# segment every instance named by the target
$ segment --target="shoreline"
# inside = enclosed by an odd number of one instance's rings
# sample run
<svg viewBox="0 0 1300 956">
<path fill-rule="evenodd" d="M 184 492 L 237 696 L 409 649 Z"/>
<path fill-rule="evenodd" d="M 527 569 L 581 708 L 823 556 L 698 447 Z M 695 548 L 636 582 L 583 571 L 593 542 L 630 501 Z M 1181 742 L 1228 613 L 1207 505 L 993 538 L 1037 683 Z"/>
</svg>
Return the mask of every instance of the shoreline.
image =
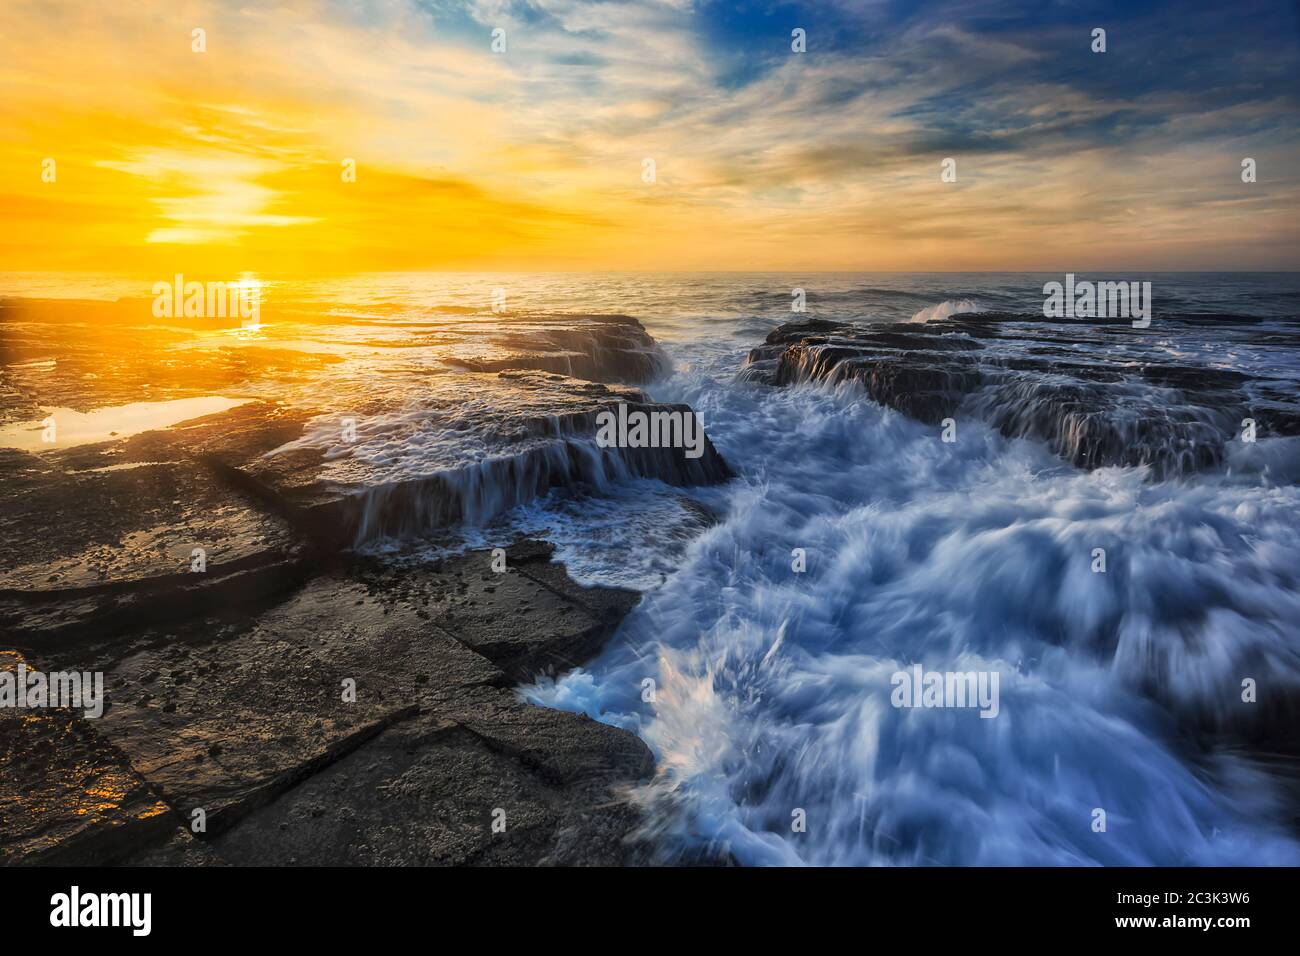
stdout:
<svg viewBox="0 0 1300 956">
<path fill-rule="evenodd" d="M 637 736 L 583 717 L 528 704 L 513 690 L 526 672 L 578 665 L 597 652 L 640 596 L 632 592 L 578 587 L 543 543 L 521 539 L 506 549 L 507 571 L 491 571 L 491 551 L 469 552 L 426 569 L 391 569 L 362 558 L 317 571 L 234 620 L 214 612 L 169 635 L 157 628 L 129 629 L 110 639 L 82 639 L 55 654 L 6 652 L 1 667 L 56 664 L 106 672 L 109 707 L 100 719 L 57 710 L 0 716 L 4 744 L 0 786 L 8 804 L 0 860 L 7 865 L 321 865 L 624 864 L 646 859 L 648 848 L 633 837 L 640 818 L 618 792 L 653 773 L 653 757 Z M 355 682 L 355 700 L 345 701 L 348 680 Z"/>
<path fill-rule="evenodd" d="M 676 449 L 596 448 L 595 427 L 601 411 L 628 400 L 647 410 L 690 411 L 651 402 L 633 385 L 664 373 L 667 359 L 637 320 L 617 315 L 531 317 L 466 329 L 466 348 L 406 383 L 434 423 L 445 460 L 433 466 L 412 449 L 409 469 L 390 476 L 369 465 L 342 477 L 309 431 L 330 416 L 327 385 L 295 402 L 254 397 L 323 367 L 318 359 L 271 348 L 233 354 L 221 349 L 168 354 L 165 375 L 134 344 L 142 314 L 130 304 L 7 303 L 0 313 L 18 320 L 1 339 L 16 351 L 54 347 L 54 376 L 29 380 L 4 406 L 10 418 L 51 401 L 115 412 L 122 401 L 161 401 L 216 390 L 242 396 L 239 404 L 173 424 L 161 421 L 100 440 L 0 449 L 0 632 L 0 669 L 102 675 L 107 707 L 98 718 L 73 710 L 0 710 L 0 864 L 616 864 L 648 861 L 650 848 L 635 836 L 640 815 L 620 794 L 653 772 L 652 752 L 636 735 L 588 718 L 526 703 L 515 690 L 541 673 L 564 672 L 594 657 L 642 595 L 625 589 L 579 586 L 552 557 L 553 546 L 523 537 L 423 564 L 388 564 L 357 551 L 376 535 L 412 538 L 480 518 L 480 500 L 528 501 L 552 489 L 646 474 L 676 485 L 726 480 L 732 472 L 702 433 L 698 462 Z M 361 424 L 399 412 L 383 367 L 367 369 L 376 387 Z M 41 331 L 78 316 L 104 319 L 51 339 Z M 494 460 L 478 460 L 468 433 L 494 442 Z M 113 367 L 111 381 L 77 371 L 93 362 Z M 496 406 L 461 408 L 468 393 L 499 399 Z"/>
</svg>

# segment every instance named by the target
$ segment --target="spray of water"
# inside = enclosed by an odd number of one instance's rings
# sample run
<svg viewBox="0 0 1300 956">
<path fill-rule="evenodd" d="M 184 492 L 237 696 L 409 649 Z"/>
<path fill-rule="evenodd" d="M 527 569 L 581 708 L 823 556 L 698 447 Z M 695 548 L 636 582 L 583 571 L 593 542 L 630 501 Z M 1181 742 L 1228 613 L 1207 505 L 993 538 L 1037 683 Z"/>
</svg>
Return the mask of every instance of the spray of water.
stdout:
<svg viewBox="0 0 1300 956">
<path fill-rule="evenodd" d="M 955 314 L 966 313 L 973 313 L 979 311 L 979 306 L 974 302 L 968 299 L 955 300 L 946 300 L 938 304 L 921 309 L 912 315 L 909 321 L 916 323 L 926 323 L 933 320 L 943 319 Z"/>
<path fill-rule="evenodd" d="M 1268 864 L 1300 862 L 1300 850 L 1284 828 L 1282 798 L 1265 775 L 1242 758 L 1214 754 L 1188 737 L 1192 724 L 1230 730 L 1241 720 L 1240 679 L 1263 673 L 1274 688 L 1300 689 L 1297 644 L 1300 492 L 1248 474 L 1216 473 L 1190 483 L 1156 482 L 1142 467 L 1076 471 L 1038 442 L 1008 439 L 972 420 L 950 445 L 929 428 L 867 401 L 853 386 L 773 389 L 733 381 L 741 353 L 721 349 L 707 361 L 696 344 L 693 367 L 658 390 L 704 411 L 716 443 L 745 477 L 716 493 L 725 518 L 680 549 L 679 569 L 645 600 L 601 658 L 587 668 L 523 689 L 532 701 L 581 712 L 640 733 L 659 758 L 657 777 L 639 795 L 663 847 L 687 849 L 710 843 L 748 864 Z M 929 670 L 997 671 L 1002 679 L 999 716 L 982 720 L 975 710 L 898 709 L 890 703 L 890 675 L 917 662 Z M 561 558 L 587 547 L 576 524 L 560 534 Z M 792 571 L 794 549 L 806 552 L 806 572 Z M 1106 572 L 1091 570 L 1098 547 L 1107 552 Z"/>
</svg>

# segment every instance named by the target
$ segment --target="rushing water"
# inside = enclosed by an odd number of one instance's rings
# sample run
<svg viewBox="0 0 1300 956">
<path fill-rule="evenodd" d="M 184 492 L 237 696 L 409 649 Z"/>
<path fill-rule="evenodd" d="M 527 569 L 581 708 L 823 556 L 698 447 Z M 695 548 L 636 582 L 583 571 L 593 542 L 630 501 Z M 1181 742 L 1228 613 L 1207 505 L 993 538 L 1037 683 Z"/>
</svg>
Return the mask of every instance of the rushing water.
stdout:
<svg viewBox="0 0 1300 956">
<path fill-rule="evenodd" d="M 743 478 L 698 496 L 723 519 L 694 538 L 639 518 L 671 492 L 644 482 L 588 510 L 542 502 L 515 519 L 556 538 L 571 569 L 588 580 L 656 585 L 604 654 L 587 668 L 527 689 L 531 698 L 637 731 L 660 760 L 657 778 L 641 795 L 667 848 L 713 843 L 749 864 L 1258 864 L 1300 860 L 1286 826 L 1287 796 L 1246 759 L 1182 744 L 1169 710 L 1218 711 L 1234 705 L 1241 676 L 1264 658 L 1294 686 L 1300 667 L 1300 490 L 1229 470 L 1176 482 L 1154 482 L 1140 469 L 1075 470 L 1037 446 L 978 429 L 955 446 L 937 442 L 934 430 L 874 405 L 852 390 L 772 389 L 735 381 L 746 353 L 783 315 L 795 277 L 692 278 L 663 304 L 628 305 L 668 347 L 677 372 L 650 390 L 656 398 L 686 401 L 702 413 L 712 438 Z M 896 319 L 976 307 L 1028 312 L 1040 307 L 1043 277 L 962 275 L 809 279 L 809 310 L 821 318 Z M 1158 307 L 1271 315 L 1295 314 L 1296 277 L 1169 277 L 1154 282 Z M 899 710 L 890 705 L 891 674 L 918 661 L 933 670 L 996 670 L 1002 675 L 1000 716 L 986 721 L 971 710 Z M 1227 367 L 1244 360 L 1203 340 L 1163 343 Z M 1275 350 L 1252 358 L 1295 373 L 1298 356 Z M 1089 556 L 1099 546 L 1120 559 L 1103 574 L 1090 573 Z M 1158 707 L 1141 688 L 1159 682 L 1168 705 Z M 791 572 L 795 548 L 806 549 L 807 572 Z M 1108 813 L 1105 834 L 1091 829 L 1097 807 Z M 805 811 L 806 832 L 791 830 L 797 810 Z M 646 678 L 654 680 L 654 702 L 643 701 Z"/>
<path fill-rule="evenodd" d="M 1142 468 L 1074 469 L 1035 441 L 1011 440 L 972 419 L 955 445 L 938 441 L 936 430 L 868 401 L 854 386 L 774 388 L 737 379 L 749 349 L 792 315 L 794 289 L 806 290 L 807 318 L 924 322 L 962 311 L 1039 312 L 1048 275 L 382 275 L 267 287 L 268 301 L 311 301 L 335 324 L 267 329 L 277 346 L 344 357 L 295 386 L 317 403 L 342 395 L 351 408 L 376 391 L 406 396 L 399 417 L 419 410 L 428 382 L 425 358 L 397 346 L 446 320 L 490 322 L 493 292 L 504 289 L 511 309 L 625 313 L 639 318 L 672 358 L 673 372 L 645 388 L 655 400 L 689 402 L 739 478 L 722 486 L 682 489 L 646 479 L 619 481 L 582 496 L 559 491 L 462 532 L 470 545 L 521 532 L 549 538 L 579 581 L 637 587 L 647 594 L 603 653 L 586 667 L 522 689 L 534 702 L 580 712 L 640 734 L 659 759 L 655 779 L 635 793 L 667 858 L 708 847 L 749 864 L 1267 864 L 1300 862 L 1287 791 L 1258 755 L 1188 730 L 1232 721 L 1243 677 L 1263 675 L 1259 694 L 1291 693 L 1300 683 L 1300 439 L 1264 439 L 1252 460 L 1162 482 Z M 1145 346 L 1223 369 L 1263 368 L 1293 389 L 1300 372 L 1295 344 L 1255 345 L 1206 330 L 1160 331 L 1161 312 L 1227 313 L 1279 318 L 1300 314 L 1300 276 L 1291 274 L 1125 276 L 1152 282 L 1156 321 Z M 983 720 L 974 709 L 900 709 L 891 705 L 891 675 L 919 663 L 928 671 L 994 671 L 1001 677 L 998 717 Z M 372 418 L 363 426 L 384 437 L 331 455 L 369 455 L 386 470 L 418 475 L 448 455 L 446 442 L 412 425 L 396 443 L 387 424 Z M 408 557 L 434 551 L 420 542 L 384 542 Z M 1106 574 L 1090 570 L 1095 548 L 1110 555 Z M 330 443 L 333 418 L 305 440 Z M 1095 361 L 1124 360 L 1096 345 Z M 1106 811 L 1106 832 L 1093 830 L 1098 809 Z M 805 555 L 806 571 L 793 570 L 796 548 Z"/>
</svg>

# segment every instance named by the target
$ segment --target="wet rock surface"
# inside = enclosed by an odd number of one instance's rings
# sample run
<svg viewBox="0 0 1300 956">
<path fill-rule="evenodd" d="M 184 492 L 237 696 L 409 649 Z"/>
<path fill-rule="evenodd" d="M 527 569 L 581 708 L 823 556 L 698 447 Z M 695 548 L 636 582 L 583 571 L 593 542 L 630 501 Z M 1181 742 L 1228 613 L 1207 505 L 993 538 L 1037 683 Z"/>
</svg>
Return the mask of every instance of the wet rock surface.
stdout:
<svg viewBox="0 0 1300 956">
<path fill-rule="evenodd" d="M 0 708 L 0 862 L 25 862 L 55 864 L 102 863 L 169 837 L 179 823 L 171 809 L 104 739 L 95 733 L 80 714 L 65 710 Z M 32 663 L 14 651 L 0 650 L 0 671 L 17 675 L 20 663 L 30 668 Z"/>
<path fill-rule="evenodd" d="M 236 407 L 162 427 L 135 427 L 82 441 L 0 448 L 0 666 L 103 673 L 107 703 L 100 718 L 74 711 L 0 712 L 0 864 L 116 863 L 133 865 L 623 863 L 643 858 L 637 815 L 622 793 L 654 770 L 649 749 L 633 734 L 580 717 L 526 705 L 512 689 L 520 682 L 580 665 L 598 650 L 640 598 L 635 592 L 579 586 L 540 541 L 503 541 L 505 568 L 490 549 L 426 563 L 381 561 L 350 550 L 369 534 L 402 535 L 487 514 L 555 488 L 591 490 L 628 477 L 653 476 L 678 485 L 724 480 L 731 472 L 709 444 L 698 460 L 678 449 L 594 449 L 595 417 L 623 401 L 644 410 L 691 410 L 654 404 L 627 383 L 655 375 L 663 358 L 639 324 L 621 317 L 502 322 L 478 343 L 459 342 L 435 361 L 376 368 L 345 352 L 304 357 L 286 342 L 175 328 L 165 350 L 143 337 L 141 303 L 75 303 L 54 309 L 5 302 L 0 423 L 29 422 L 54 408 L 93 413 L 107 403 L 171 401 L 221 392 Z M 335 441 L 344 413 L 357 419 L 356 444 Z"/>
<path fill-rule="evenodd" d="M 365 419 L 349 419 L 359 430 L 354 438 L 342 438 L 346 420 L 323 415 L 302 438 L 244 468 L 236 466 L 250 482 L 284 501 L 341 544 L 360 544 L 380 538 L 408 538 L 465 522 L 480 523 L 556 489 L 604 489 L 616 482 L 645 477 L 680 486 L 718 483 L 732 478 L 732 472 L 705 434 L 701 456 L 694 458 L 682 447 L 636 448 L 599 445 L 596 438 L 602 414 L 616 415 L 620 405 L 645 413 L 692 414 L 688 406 L 652 402 L 637 388 L 586 382 L 534 371 L 512 371 L 483 375 L 456 375 L 425 382 L 415 412 L 403 403 L 374 407 Z"/>
<path fill-rule="evenodd" d="M 151 578 L 189 573 L 198 546 L 210 571 L 237 568 L 260 555 L 289 552 L 295 542 L 286 521 L 272 519 L 231 491 L 203 460 L 213 445 L 221 445 L 225 459 L 247 463 L 301 432 L 303 416 L 272 404 L 250 403 L 221 414 L 128 438 L 33 453 L 0 448 L 0 470 L 6 478 L 0 491 L 0 592 L 70 592 L 127 586 Z"/>
<path fill-rule="evenodd" d="M 0 469 L 33 515 L 59 508 L 72 491 L 65 474 L 79 479 L 76 491 L 101 508 L 131 500 L 137 523 L 168 513 L 172 500 L 190 506 L 191 518 L 168 531 L 144 527 L 121 530 L 141 535 L 127 552 L 134 560 L 155 551 L 154 562 L 176 562 L 189 538 L 205 537 L 233 542 L 243 535 L 238 514 L 221 514 L 221 491 L 206 487 L 216 481 L 268 506 L 315 543 L 335 549 L 378 539 L 417 536 L 467 522 L 478 523 L 557 489 L 602 489 L 617 481 L 649 476 L 680 486 L 727 481 L 733 474 L 706 436 L 699 458 L 680 448 L 599 447 L 596 440 L 599 415 L 625 404 L 642 412 L 689 415 L 690 408 L 653 402 L 637 387 L 669 371 L 668 358 L 636 319 L 623 315 L 543 314 L 439 314 L 419 323 L 378 310 L 325 315 L 300 303 L 269 303 L 253 330 L 230 318 L 157 320 L 146 298 L 102 303 L 0 299 Z M 196 426 L 154 430 L 135 436 L 103 435 L 93 450 L 38 445 L 32 437 L 47 414 L 57 423 L 75 413 L 181 400 L 245 402 Z M 69 541 L 90 541 L 71 523 L 45 552 L 81 565 Z M 29 443 L 24 451 L 3 448 L 6 423 Z M 37 554 L 29 567 L 0 562 L 25 580 L 48 560 Z M 98 574 L 108 556 L 100 549 L 81 576 Z M 29 513 L 10 523 L 14 535 L 32 518 Z"/>
<path fill-rule="evenodd" d="M 529 706 L 511 690 L 516 680 L 581 662 L 607 638 L 638 596 L 570 586 L 571 598 L 547 585 L 563 573 L 544 544 L 522 541 L 507 550 L 507 570 L 492 571 L 492 552 L 471 552 L 426 569 L 393 569 L 359 558 L 269 601 L 239 602 L 189 621 L 71 642 L 55 640 L 24 656 L 30 669 L 103 672 L 108 708 L 99 718 L 63 712 L 4 718 L 0 802 L 6 815 L 0 857 L 6 863 L 83 862 L 234 864 L 287 863 L 622 863 L 644 852 L 633 835 L 638 820 L 619 792 L 653 771 L 651 754 L 636 736 L 579 716 Z M 527 637 L 512 629 L 496 640 L 487 621 L 527 620 Z"/>
<path fill-rule="evenodd" d="M 285 513 L 236 489 L 204 459 L 219 444 L 228 459 L 247 463 L 301 431 L 304 416 L 276 404 L 253 402 L 214 416 L 125 438 L 34 453 L 0 448 L 0 621 L 17 647 L 41 646 L 48 638 L 110 633 L 151 621 L 185 618 L 235 598 L 246 601 L 279 592 L 308 574 L 313 547 Z"/>
<path fill-rule="evenodd" d="M 874 400 L 930 425 L 969 414 L 990 424 L 1006 436 L 1041 441 L 1070 463 L 1088 469 L 1116 465 L 1147 465 L 1158 478 L 1221 466 L 1229 457 L 1231 442 L 1239 444 L 1244 420 L 1254 420 L 1259 438 L 1300 435 L 1300 407 L 1294 382 L 1253 371 L 1251 362 L 1234 369 L 1232 356 L 1245 349 L 1295 348 L 1300 342 L 1300 323 L 1272 323 L 1236 316 L 1179 316 L 1154 319 L 1150 329 L 1133 329 L 1127 321 L 1055 321 L 1024 314 L 968 313 L 922 323 L 853 323 L 806 320 L 781 325 L 751 352 L 742 378 L 779 387 L 803 382 L 856 383 Z M 1170 346 L 1168 335 L 1176 328 L 1180 347 Z"/>
<path fill-rule="evenodd" d="M 558 315 L 503 316 L 487 335 L 481 334 L 482 324 L 459 330 L 483 341 L 459 347 L 453 362 L 473 371 L 488 372 L 529 369 L 560 374 L 575 378 L 601 382 L 646 383 L 668 372 L 668 361 L 653 339 L 635 318 L 623 315 Z"/>
</svg>

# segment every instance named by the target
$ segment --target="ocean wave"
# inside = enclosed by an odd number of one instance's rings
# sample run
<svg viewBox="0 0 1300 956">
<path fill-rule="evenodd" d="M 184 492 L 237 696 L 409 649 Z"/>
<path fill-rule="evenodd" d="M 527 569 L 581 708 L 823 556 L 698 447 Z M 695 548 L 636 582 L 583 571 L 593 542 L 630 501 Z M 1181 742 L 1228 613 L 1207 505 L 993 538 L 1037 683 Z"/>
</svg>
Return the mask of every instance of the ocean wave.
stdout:
<svg viewBox="0 0 1300 956">
<path fill-rule="evenodd" d="M 727 491 L 725 519 L 689 545 L 675 574 L 647 597 L 600 659 L 586 669 L 523 689 L 533 701 L 577 711 L 641 733 L 660 761 L 656 779 L 638 795 L 665 852 L 707 843 L 747 864 L 1149 865 L 1298 863 L 1300 848 L 1286 827 L 1285 798 L 1276 781 L 1247 760 L 1197 743 L 1197 731 L 1269 735 L 1278 709 L 1241 701 L 1242 678 L 1270 687 L 1273 704 L 1300 691 L 1297 645 L 1300 490 L 1262 482 L 1258 472 L 1216 473 L 1193 484 L 1150 481 L 1142 468 L 1110 468 L 1084 473 L 1062 464 L 1038 443 L 1008 439 L 974 424 L 956 445 L 939 443 L 931 430 L 870 402 L 853 387 L 771 390 L 732 381 L 736 355 L 699 362 L 665 384 L 661 392 L 706 408 L 719 448 L 745 477 Z M 986 721 L 972 710 L 902 710 L 891 705 L 891 674 L 916 664 L 938 671 L 996 671 L 1001 677 L 1000 714 Z M 806 553 L 807 572 L 792 569 L 795 548 Z M 1096 810 L 1106 813 L 1106 832 L 1093 831 Z M 1094 571 L 1096 549 L 1105 549 L 1106 571 Z M 646 679 L 653 681 L 654 700 L 642 700 Z M 1273 465 L 1290 457 L 1261 453 Z"/>
<path fill-rule="evenodd" d="M 972 313 L 982 311 L 974 302 L 968 299 L 961 300 L 945 300 L 935 305 L 920 310 L 913 314 L 909 321 L 916 323 L 924 323 L 934 320 L 943 319 L 955 314 Z"/>
</svg>

